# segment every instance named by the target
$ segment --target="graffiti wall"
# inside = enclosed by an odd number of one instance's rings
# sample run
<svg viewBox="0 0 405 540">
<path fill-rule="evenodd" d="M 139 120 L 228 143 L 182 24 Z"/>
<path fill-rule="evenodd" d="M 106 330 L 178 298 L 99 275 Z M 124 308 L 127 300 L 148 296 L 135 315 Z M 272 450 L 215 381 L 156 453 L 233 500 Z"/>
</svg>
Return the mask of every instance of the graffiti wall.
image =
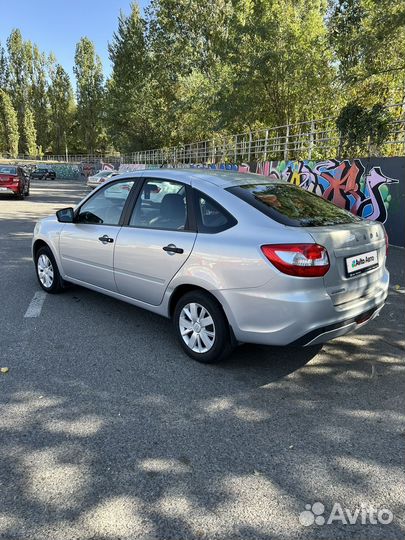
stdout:
<svg viewBox="0 0 405 540">
<path fill-rule="evenodd" d="M 390 244 L 405 247 L 405 157 L 393 157 L 391 158 L 371 158 L 347 160 L 301 161 L 270 161 L 239 165 L 227 164 L 220 164 L 208 165 L 209 168 L 232 170 L 243 172 L 253 172 L 264 175 L 273 175 L 306 189 L 363 218 L 379 221 L 384 224 L 390 239 Z"/>
</svg>

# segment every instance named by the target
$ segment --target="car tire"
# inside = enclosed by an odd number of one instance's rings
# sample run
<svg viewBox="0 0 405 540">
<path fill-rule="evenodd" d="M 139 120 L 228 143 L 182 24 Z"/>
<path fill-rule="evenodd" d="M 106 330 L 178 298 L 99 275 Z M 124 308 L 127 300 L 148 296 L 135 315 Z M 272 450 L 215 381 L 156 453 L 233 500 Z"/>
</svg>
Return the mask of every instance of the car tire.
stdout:
<svg viewBox="0 0 405 540">
<path fill-rule="evenodd" d="M 35 256 L 35 266 L 37 278 L 42 289 L 47 292 L 53 294 L 61 292 L 63 288 L 63 282 L 58 269 L 56 261 L 49 247 L 45 246 L 38 250 Z"/>
<path fill-rule="evenodd" d="M 178 302 L 173 312 L 173 325 L 180 344 L 184 351 L 192 358 L 202 363 L 210 364 L 217 363 L 225 359 L 233 351 L 233 345 L 229 325 L 221 306 L 211 295 L 199 290 L 187 292 Z"/>
<path fill-rule="evenodd" d="M 24 191 L 22 191 L 16 195 L 16 198 L 19 200 L 24 200 L 25 196 Z"/>
</svg>

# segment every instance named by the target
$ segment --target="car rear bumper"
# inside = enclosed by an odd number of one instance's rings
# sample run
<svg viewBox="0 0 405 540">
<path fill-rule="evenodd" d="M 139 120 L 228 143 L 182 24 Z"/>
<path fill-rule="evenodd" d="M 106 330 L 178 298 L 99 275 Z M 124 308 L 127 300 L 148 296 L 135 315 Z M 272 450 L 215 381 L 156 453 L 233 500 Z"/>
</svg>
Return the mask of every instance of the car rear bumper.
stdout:
<svg viewBox="0 0 405 540">
<path fill-rule="evenodd" d="M 385 269 L 381 278 L 366 295 L 340 306 L 334 306 L 330 297 L 324 289 L 313 289 L 307 292 L 289 291 L 281 292 L 271 283 L 259 288 L 220 291 L 221 301 L 237 341 L 269 345 L 282 345 L 307 346 L 325 342 L 348 333 L 362 326 L 377 316 L 383 306 L 388 293 L 389 273 Z"/>
<path fill-rule="evenodd" d="M 318 328 L 309 332 L 290 344 L 292 346 L 307 346 L 316 345 L 346 334 L 361 327 L 378 316 L 384 304 L 384 302 L 379 306 L 377 306 L 353 318 L 343 321 L 324 327 Z"/>
<path fill-rule="evenodd" d="M 20 188 L 19 184 L 15 184 L 17 185 L 1 185 L 0 188 L 0 195 L 16 195 L 20 193 Z"/>
</svg>

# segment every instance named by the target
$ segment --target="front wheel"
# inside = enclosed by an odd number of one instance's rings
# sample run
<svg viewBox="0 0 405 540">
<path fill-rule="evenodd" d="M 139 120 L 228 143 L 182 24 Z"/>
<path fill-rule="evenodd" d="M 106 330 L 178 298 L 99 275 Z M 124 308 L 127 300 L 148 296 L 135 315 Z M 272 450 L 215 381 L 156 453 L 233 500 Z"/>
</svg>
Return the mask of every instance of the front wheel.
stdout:
<svg viewBox="0 0 405 540">
<path fill-rule="evenodd" d="M 220 306 L 215 299 L 206 293 L 197 290 L 186 293 L 178 302 L 175 308 L 173 319 L 174 327 L 180 343 L 185 352 L 192 358 L 203 363 L 214 363 L 219 362 L 228 356 L 233 348 L 227 319 Z"/>
<path fill-rule="evenodd" d="M 43 290 L 51 294 L 60 292 L 62 289 L 62 282 L 55 259 L 51 251 L 48 247 L 44 246 L 38 250 L 35 259 L 36 272 L 39 283 Z"/>
</svg>

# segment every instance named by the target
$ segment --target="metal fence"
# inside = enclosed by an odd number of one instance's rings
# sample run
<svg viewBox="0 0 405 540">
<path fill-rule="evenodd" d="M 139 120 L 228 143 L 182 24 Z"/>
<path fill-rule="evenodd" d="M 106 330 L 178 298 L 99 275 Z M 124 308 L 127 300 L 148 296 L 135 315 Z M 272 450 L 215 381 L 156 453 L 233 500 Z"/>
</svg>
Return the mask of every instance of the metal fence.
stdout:
<svg viewBox="0 0 405 540">
<path fill-rule="evenodd" d="M 336 118 L 329 117 L 321 119 L 246 132 L 239 134 L 229 135 L 219 134 L 208 140 L 171 147 L 142 151 L 132 154 L 131 159 L 132 163 L 160 164 L 164 163 L 173 164 L 216 163 L 220 162 L 247 163 L 253 161 L 303 159 L 318 159 L 340 157 L 343 142 L 336 127 Z M 372 156 L 397 156 L 405 154 L 405 114 L 404 107 L 400 104 L 389 106 L 394 119 L 389 126 L 389 136 L 387 141 L 379 147 L 374 146 L 370 140 L 356 149 L 356 153 Z"/>
<path fill-rule="evenodd" d="M 351 156 L 341 156 L 342 140 L 336 127 L 336 118 L 330 117 L 293 124 L 272 127 L 236 134 L 217 133 L 210 139 L 202 141 L 163 148 L 135 152 L 130 155 L 112 155 L 100 154 L 45 156 L 18 156 L 18 160 L 47 162 L 80 163 L 127 163 L 153 165 L 169 164 L 174 166 L 201 163 L 249 163 L 253 161 L 301 159 L 318 159 Z M 383 156 L 398 156 L 405 155 L 405 105 L 397 104 L 388 107 L 394 120 L 390 123 L 388 140 L 381 147 L 375 147 L 370 140 L 356 149 L 356 155 Z"/>
</svg>

